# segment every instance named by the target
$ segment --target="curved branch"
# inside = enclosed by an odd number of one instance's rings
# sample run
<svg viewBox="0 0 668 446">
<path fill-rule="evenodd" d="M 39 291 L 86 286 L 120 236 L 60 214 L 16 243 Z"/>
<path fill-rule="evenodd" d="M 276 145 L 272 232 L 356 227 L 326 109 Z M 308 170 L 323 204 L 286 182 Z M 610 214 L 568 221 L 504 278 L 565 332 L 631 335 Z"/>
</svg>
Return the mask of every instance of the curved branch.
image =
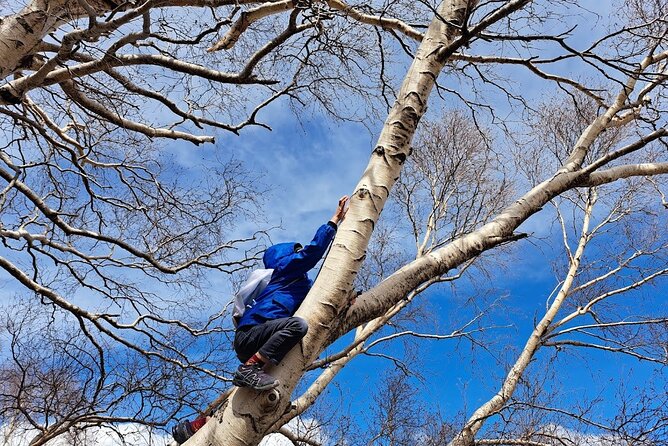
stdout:
<svg viewBox="0 0 668 446">
<path fill-rule="evenodd" d="M 315 441 L 309 438 L 307 438 L 298 435 L 289 430 L 287 427 L 283 426 L 278 432 L 292 442 L 296 446 L 302 446 L 305 444 L 311 446 L 322 446 L 321 443 Z"/>
<path fill-rule="evenodd" d="M 114 55 L 88 62 L 55 70 L 46 75 L 39 85 L 43 87 L 67 81 L 72 79 L 123 66 L 144 65 L 151 65 L 166 68 L 177 72 L 199 77 L 216 82 L 236 84 L 256 84 L 269 85 L 276 84 L 278 81 L 257 79 L 248 73 L 242 75 L 235 73 L 223 72 L 192 63 L 187 62 L 161 55 L 153 54 L 130 54 L 128 55 Z M 25 84 L 29 78 L 20 78 L 0 87 L 0 105 L 7 105 L 15 102 L 12 98 L 16 91 L 27 92 Z"/>
<path fill-rule="evenodd" d="M 294 8 L 296 5 L 296 0 L 284 0 L 271 3 L 267 3 L 250 10 L 242 12 L 240 17 L 220 40 L 210 47 L 207 51 L 212 52 L 224 49 L 231 49 L 236 43 L 245 30 L 252 24 L 268 16 L 280 13 Z"/>
<path fill-rule="evenodd" d="M 615 347 L 574 340 L 563 340 L 559 341 L 547 342 L 542 345 L 549 347 L 554 347 L 569 346 L 591 348 L 603 351 L 628 355 L 637 359 L 666 365 L 668 363 L 668 359 L 664 358 L 660 359 L 655 358 L 635 352 L 633 347 L 627 346 L 619 347 Z"/>
<path fill-rule="evenodd" d="M 596 172 L 591 174 L 578 185 L 592 187 L 610 183 L 622 179 L 639 176 L 650 176 L 655 175 L 668 174 L 668 161 L 661 163 L 647 163 L 617 166 L 609 169 Z"/>
<path fill-rule="evenodd" d="M 152 138 L 157 137 L 175 139 L 182 139 L 193 143 L 197 145 L 207 142 L 214 142 L 214 137 L 210 136 L 196 136 L 189 133 L 166 129 L 150 127 L 150 126 L 126 119 L 118 114 L 111 111 L 98 102 L 89 98 L 78 90 L 72 81 L 61 82 L 61 89 L 76 103 L 83 108 L 122 128 L 138 132 Z"/>
<path fill-rule="evenodd" d="M 27 288 L 48 299 L 55 305 L 64 310 L 72 314 L 79 320 L 85 319 L 93 325 L 99 331 L 120 344 L 143 355 L 155 357 L 167 362 L 178 366 L 182 368 L 193 368 L 215 378 L 224 380 L 224 378 L 206 369 L 188 364 L 156 351 L 145 350 L 124 338 L 100 323 L 100 320 L 104 320 L 114 326 L 114 323 L 107 317 L 101 317 L 104 315 L 90 313 L 79 307 L 69 302 L 61 296 L 49 288 L 43 286 L 29 277 L 12 263 L 0 255 L 0 268 L 2 268 Z M 167 347 L 165 344 L 159 341 L 149 334 L 141 330 L 136 330 L 139 332 L 150 337 L 152 342 L 162 347 Z"/>
<path fill-rule="evenodd" d="M 551 444 L 529 440 L 517 439 L 481 439 L 475 441 L 473 445 L 480 446 L 552 446 Z"/>
<path fill-rule="evenodd" d="M 459 60 L 473 63 L 519 65 L 524 66 L 535 74 L 544 79 L 556 82 L 560 84 L 566 84 L 571 86 L 582 93 L 591 98 L 598 104 L 604 106 L 604 99 L 600 96 L 594 93 L 592 89 L 585 86 L 569 78 L 544 72 L 536 66 L 537 61 L 531 59 L 515 58 L 495 56 L 482 56 L 459 53 L 456 53 L 451 56 L 451 60 Z"/>
<path fill-rule="evenodd" d="M 169 274 L 175 274 L 193 265 L 198 265 L 213 268 L 217 268 L 222 265 L 218 264 L 207 263 L 202 260 L 211 256 L 226 247 L 228 245 L 223 245 L 215 247 L 210 251 L 197 257 L 175 266 L 171 267 L 164 264 L 154 257 L 153 254 L 145 252 L 120 239 L 108 236 L 97 232 L 76 228 L 70 225 L 61 218 L 58 212 L 50 208 L 43 199 L 25 184 L 5 169 L 0 168 L 0 177 L 9 183 L 13 181 L 14 188 L 24 195 L 28 200 L 34 204 L 36 208 L 56 226 L 66 234 L 72 236 L 80 236 L 85 237 L 114 245 L 143 260 L 161 272 Z"/>
<path fill-rule="evenodd" d="M 398 19 L 366 14 L 340 0 L 327 0 L 327 5 L 333 9 L 341 11 L 345 13 L 351 18 L 361 23 L 377 26 L 385 30 L 391 30 L 400 32 L 405 35 L 418 42 L 421 42 L 425 35 L 406 23 Z"/>
</svg>

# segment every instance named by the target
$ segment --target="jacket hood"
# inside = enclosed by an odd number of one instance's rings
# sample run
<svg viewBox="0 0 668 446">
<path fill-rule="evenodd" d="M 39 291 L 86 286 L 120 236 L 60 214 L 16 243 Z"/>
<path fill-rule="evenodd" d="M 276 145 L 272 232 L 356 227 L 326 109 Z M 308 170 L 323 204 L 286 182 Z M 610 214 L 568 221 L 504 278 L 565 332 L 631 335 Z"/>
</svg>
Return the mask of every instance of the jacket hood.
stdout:
<svg viewBox="0 0 668 446">
<path fill-rule="evenodd" d="M 263 261 L 265 268 L 270 269 L 276 269 L 279 265 L 282 260 L 287 257 L 295 253 L 295 246 L 297 245 L 302 246 L 296 242 L 289 242 L 287 243 L 281 243 L 270 246 L 265 252 L 263 257 Z"/>
</svg>

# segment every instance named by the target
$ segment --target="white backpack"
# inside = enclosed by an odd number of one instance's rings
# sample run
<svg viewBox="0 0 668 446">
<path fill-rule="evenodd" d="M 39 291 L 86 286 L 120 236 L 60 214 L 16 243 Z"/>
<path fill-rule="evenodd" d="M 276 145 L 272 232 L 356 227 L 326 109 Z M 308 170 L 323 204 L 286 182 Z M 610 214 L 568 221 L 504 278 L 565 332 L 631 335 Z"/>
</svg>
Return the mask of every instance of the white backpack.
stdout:
<svg viewBox="0 0 668 446">
<path fill-rule="evenodd" d="M 271 279 L 274 269 L 257 269 L 251 273 L 246 281 L 235 295 L 233 313 L 232 315 L 234 326 L 237 327 L 238 323 L 248 307 L 249 308 L 254 304 L 254 300 L 267 286 Z"/>
</svg>

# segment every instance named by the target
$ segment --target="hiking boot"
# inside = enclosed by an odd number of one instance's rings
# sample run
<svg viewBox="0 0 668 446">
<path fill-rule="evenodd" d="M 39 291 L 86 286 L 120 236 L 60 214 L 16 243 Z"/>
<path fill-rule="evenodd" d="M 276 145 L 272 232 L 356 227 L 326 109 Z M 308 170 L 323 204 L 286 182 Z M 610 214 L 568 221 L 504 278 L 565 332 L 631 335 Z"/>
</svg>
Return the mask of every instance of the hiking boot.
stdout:
<svg viewBox="0 0 668 446">
<path fill-rule="evenodd" d="M 262 364 L 258 363 L 254 363 L 252 364 L 241 364 L 235 374 L 232 382 L 234 386 L 243 387 L 249 387 L 256 390 L 266 390 L 274 388 L 279 385 L 279 381 L 262 370 Z"/>
<path fill-rule="evenodd" d="M 173 427 L 172 432 L 173 439 L 180 445 L 186 441 L 196 433 L 192 427 L 190 422 L 186 420 L 179 423 Z"/>
<path fill-rule="evenodd" d="M 208 418 L 204 415 L 203 415 L 191 422 L 187 420 L 181 422 L 174 426 L 172 430 L 172 435 L 174 440 L 180 445 L 187 441 L 191 437 L 207 422 Z"/>
</svg>

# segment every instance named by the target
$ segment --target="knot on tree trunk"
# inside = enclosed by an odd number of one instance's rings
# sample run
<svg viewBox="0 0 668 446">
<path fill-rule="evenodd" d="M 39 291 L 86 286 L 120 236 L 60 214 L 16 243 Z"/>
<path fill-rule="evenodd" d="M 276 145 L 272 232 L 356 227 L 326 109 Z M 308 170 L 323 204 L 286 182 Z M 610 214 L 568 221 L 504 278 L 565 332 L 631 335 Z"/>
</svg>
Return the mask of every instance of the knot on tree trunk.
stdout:
<svg viewBox="0 0 668 446">
<path fill-rule="evenodd" d="M 279 403 L 280 401 L 280 392 L 275 388 L 261 393 L 260 404 L 261 410 L 268 412 L 273 412 Z"/>
</svg>

